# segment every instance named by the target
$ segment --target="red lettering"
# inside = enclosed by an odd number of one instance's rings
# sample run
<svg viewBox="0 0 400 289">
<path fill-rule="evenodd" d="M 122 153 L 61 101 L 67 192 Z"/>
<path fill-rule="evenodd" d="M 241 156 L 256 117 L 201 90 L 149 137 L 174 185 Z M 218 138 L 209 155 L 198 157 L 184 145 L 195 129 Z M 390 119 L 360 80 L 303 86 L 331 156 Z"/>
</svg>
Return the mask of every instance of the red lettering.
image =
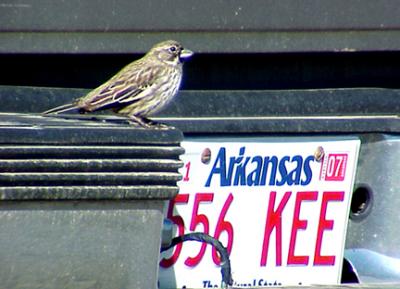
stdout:
<svg viewBox="0 0 400 289">
<path fill-rule="evenodd" d="M 181 180 L 184 182 L 188 182 L 189 180 L 189 175 L 191 163 L 190 161 L 185 165 L 186 171 L 186 173 L 183 179 Z"/>
<path fill-rule="evenodd" d="M 314 265 L 318 265 L 331 266 L 335 264 L 335 256 L 330 255 L 324 256 L 321 255 L 321 251 L 323 234 L 325 230 L 332 230 L 334 225 L 334 220 L 326 220 L 326 214 L 328 202 L 333 201 L 344 201 L 344 191 L 339 192 L 324 192 L 323 194 L 320 215 L 317 236 L 314 259 Z"/>
<path fill-rule="evenodd" d="M 263 245 L 260 266 L 266 266 L 270 237 L 273 230 L 275 229 L 276 239 L 276 266 L 281 266 L 282 264 L 282 212 L 286 205 L 291 195 L 290 191 L 285 193 L 276 210 L 274 210 L 275 205 L 276 193 L 275 191 L 271 191 L 270 196 L 265 227 Z"/>
<path fill-rule="evenodd" d="M 295 255 L 295 247 L 297 236 L 297 230 L 304 230 L 307 228 L 308 220 L 303 220 L 299 218 L 300 214 L 301 204 L 304 201 L 316 201 L 318 197 L 318 192 L 313 191 L 311 192 L 297 192 L 296 196 L 293 219 L 289 248 L 287 264 L 290 265 L 308 265 L 309 256 L 301 255 Z"/>
<path fill-rule="evenodd" d="M 178 235 L 180 236 L 184 235 L 185 228 L 185 224 L 183 218 L 179 215 L 174 215 L 174 209 L 175 205 L 182 204 L 187 204 L 189 200 L 189 194 L 178 194 L 175 198 L 169 202 L 169 205 L 167 213 L 167 218 L 169 219 L 177 226 L 178 230 Z M 182 249 L 182 243 L 180 243 L 175 246 L 175 250 L 170 258 L 165 258 L 161 260 L 160 265 L 160 266 L 164 268 L 168 268 L 174 265 L 176 262 L 179 256 Z"/>
<path fill-rule="evenodd" d="M 346 154 L 330 154 L 328 155 L 325 180 L 328 181 L 343 181 L 345 177 L 346 168 L 348 155 Z"/>
<path fill-rule="evenodd" d="M 203 214 L 198 214 L 200 203 L 205 203 L 213 201 L 214 193 L 196 193 L 193 208 L 191 222 L 189 227 L 191 231 L 195 231 L 197 226 L 202 223 L 203 229 L 205 234 L 209 234 L 209 221 L 207 216 Z M 201 247 L 199 253 L 194 257 L 188 257 L 185 262 L 185 266 L 186 265 L 190 267 L 196 267 L 202 259 L 206 250 L 207 243 L 201 243 Z"/>
<path fill-rule="evenodd" d="M 228 239 L 226 247 L 228 251 L 229 255 L 230 254 L 232 249 L 234 237 L 234 230 L 233 226 L 229 221 L 225 221 L 224 219 L 231 204 L 234 198 L 232 194 L 233 193 L 230 193 L 223 207 L 219 216 L 215 230 L 214 237 L 215 239 L 219 239 L 220 235 L 224 232 L 226 233 Z M 214 262 L 216 265 L 220 265 L 220 258 L 214 246 L 213 245 L 212 254 L 212 258 Z"/>
</svg>

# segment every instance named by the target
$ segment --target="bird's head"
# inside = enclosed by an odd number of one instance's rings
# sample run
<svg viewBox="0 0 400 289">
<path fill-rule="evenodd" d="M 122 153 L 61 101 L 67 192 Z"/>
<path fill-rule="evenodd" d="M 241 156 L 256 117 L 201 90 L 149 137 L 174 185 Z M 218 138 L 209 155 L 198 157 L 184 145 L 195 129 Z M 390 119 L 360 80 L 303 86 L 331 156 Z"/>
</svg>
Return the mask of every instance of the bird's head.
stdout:
<svg viewBox="0 0 400 289">
<path fill-rule="evenodd" d="M 150 51 L 147 54 L 147 56 L 155 57 L 155 58 L 164 63 L 172 65 L 177 65 L 186 59 L 192 56 L 193 52 L 187 49 L 184 49 L 182 45 L 176 41 L 171 40 L 167 40 L 159 43 L 152 47 Z"/>
</svg>

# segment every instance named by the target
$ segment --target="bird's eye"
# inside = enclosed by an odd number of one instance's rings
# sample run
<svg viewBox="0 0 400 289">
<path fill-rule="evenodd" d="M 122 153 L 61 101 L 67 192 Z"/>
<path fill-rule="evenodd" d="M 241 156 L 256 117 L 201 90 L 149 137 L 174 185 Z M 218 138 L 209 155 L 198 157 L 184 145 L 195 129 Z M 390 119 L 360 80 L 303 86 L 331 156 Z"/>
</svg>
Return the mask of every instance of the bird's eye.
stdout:
<svg viewBox="0 0 400 289">
<path fill-rule="evenodd" d="M 174 52 L 178 49 L 174 46 L 172 46 L 168 49 L 172 52 Z"/>
</svg>

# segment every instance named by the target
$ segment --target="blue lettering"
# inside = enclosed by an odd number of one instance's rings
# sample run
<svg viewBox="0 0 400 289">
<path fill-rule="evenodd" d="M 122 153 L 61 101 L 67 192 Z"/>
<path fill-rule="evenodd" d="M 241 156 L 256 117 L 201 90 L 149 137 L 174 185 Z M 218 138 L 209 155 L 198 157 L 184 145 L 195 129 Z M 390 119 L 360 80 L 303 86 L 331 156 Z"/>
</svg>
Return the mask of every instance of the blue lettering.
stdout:
<svg viewBox="0 0 400 289">
<path fill-rule="evenodd" d="M 243 162 L 243 158 L 245 151 L 245 147 L 241 147 L 239 153 L 239 157 L 234 161 L 236 165 L 237 163 L 234 181 L 233 185 L 235 186 L 239 185 L 239 181 L 240 181 L 240 185 L 246 185 L 246 166 L 250 159 L 250 157 L 246 157 L 244 164 Z"/>
<path fill-rule="evenodd" d="M 288 185 L 294 184 L 299 186 L 301 177 L 303 165 L 303 160 L 302 156 L 298 155 L 297 155 L 292 158 L 292 162 L 297 162 L 297 164 L 296 168 L 292 170 L 289 174 L 290 175 L 288 178 Z"/>
<path fill-rule="evenodd" d="M 216 159 L 214 163 L 213 167 L 207 180 L 205 186 L 209 188 L 211 181 L 214 174 L 219 174 L 220 176 L 220 185 L 223 186 L 230 186 L 231 178 L 227 178 L 226 173 L 226 151 L 224 147 L 221 147 L 219 151 Z"/>
<path fill-rule="evenodd" d="M 287 163 L 290 159 L 289 156 L 285 156 L 280 160 L 279 165 L 279 172 L 281 176 L 281 180 L 280 181 L 276 181 L 276 185 L 279 186 L 280 186 L 284 185 L 287 181 L 287 176 L 286 161 Z"/>
<path fill-rule="evenodd" d="M 234 167 L 235 163 L 235 157 L 230 157 L 228 172 L 227 176 L 227 180 L 229 180 L 229 185 L 231 185 L 233 172 Z"/>
<path fill-rule="evenodd" d="M 234 184 L 235 186 L 238 185 L 240 178 L 240 185 L 246 185 L 246 166 L 250 159 L 250 157 L 246 157 L 245 162 L 243 163 L 241 163 L 237 166 L 235 175 Z"/>
<path fill-rule="evenodd" d="M 305 180 L 301 180 L 301 185 L 303 186 L 307 185 L 311 182 L 312 178 L 312 171 L 310 166 L 310 162 L 315 160 L 314 156 L 309 156 L 305 159 L 304 164 L 304 171 L 306 178 Z"/>
<path fill-rule="evenodd" d="M 275 185 L 276 173 L 277 172 L 278 158 L 275 156 L 271 156 L 273 157 L 264 157 L 264 162 L 262 172 L 261 182 L 260 185 L 265 186 L 266 184 L 266 180 L 268 172 L 268 166 L 271 162 L 272 168 L 271 166 L 270 177 L 269 185 Z"/>
<path fill-rule="evenodd" d="M 263 279 L 259 279 L 258 284 L 256 285 L 261 286 L 265 286 L 266 285 Z"/>
<path fill-rule="evenodd" d="M 247 185 L 250 186 L 259 186 L 260 184 L 260 179 L 263 161 L 263 158 L 260 156 L 254 156 L 251 162 L 251 163 L 255 163 L 257 164 L 255 169 L 251 172 L 249 174 L 247 178 Z"/>
<path fill-rule="evenodd" d="M 312 179 L 312 171 L 310 163 L 314 161 L 314 156 L 311 155 L 304 159 L 301 155 L 287 156 L 283 156 L 279 160 L 277 156 L 245 156 L 246 147 L 244 146 L 239 149 L 239 154 L 236 156 L 229 156 L 227 164 L 226 147 L 221 147 L 218 152 L 205 185 L 206 187 L 210 187 L 213 177 L 219 178 L 219 183 L 221 187 L 228 186 L 263 186 L 267 185 L 271 186 L 296 185 L 300 185 L 304 186 L 309 184 Z"/>
</svg>

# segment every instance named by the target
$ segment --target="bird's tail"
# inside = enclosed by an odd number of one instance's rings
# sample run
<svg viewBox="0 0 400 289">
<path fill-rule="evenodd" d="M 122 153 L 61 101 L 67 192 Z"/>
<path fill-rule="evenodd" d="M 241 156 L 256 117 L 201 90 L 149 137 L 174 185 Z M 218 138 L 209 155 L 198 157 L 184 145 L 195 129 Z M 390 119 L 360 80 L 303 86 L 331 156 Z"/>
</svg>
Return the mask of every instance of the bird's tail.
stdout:
<svg viewBox="0 0 400 289">
<path fill-rule="evenodd" d="M 69 104 L 62 105 L 46 111 L 41 114 L 47 115 L 50 114 L 54 114 L 71 113 L 76 113 L 81 111 L 81 109 L 74 104 L 73 103 L 69 103 Z"/>
</svg>

